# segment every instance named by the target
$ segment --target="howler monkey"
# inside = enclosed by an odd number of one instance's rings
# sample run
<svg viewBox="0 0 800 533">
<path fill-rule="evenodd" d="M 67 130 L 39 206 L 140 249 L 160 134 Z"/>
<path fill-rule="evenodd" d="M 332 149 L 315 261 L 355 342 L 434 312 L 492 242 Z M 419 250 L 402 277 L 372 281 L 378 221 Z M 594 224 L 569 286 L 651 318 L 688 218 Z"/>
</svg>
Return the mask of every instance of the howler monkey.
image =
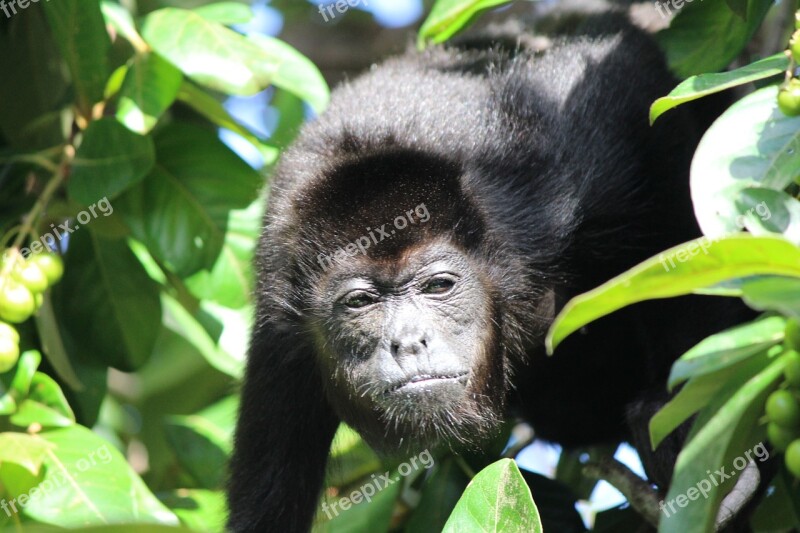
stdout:
<svg viewBox="0 0 800 533">
<path fill-rule="evenodd" d="M 229 485 L 231 530 L 297 532 L 309 530 L 321 490 L 330 443 L 340 420 L 354 427 L 377 451 L 397 456 L 435 446 L 479 445 L 501 423 L 509 405 L 530 422 L 539 437 L 569 446 L 630 440 L 638 447 L 652 481 L 667 484 L 679 442 L 661 446 L 662 460 L 648 451 L 647 421 L 666 398 L 665 381 L 672 361 L 695 342 L 717 329 L 715 301 L 686 298 L 638 304 L 592 324 L 563 343 L 551 359 L 544 354 L 543 337 L 557 312 L 569 298 L 594 287 L 651 255 L 698 235 L 688 191 L 688 167 L 703 125 L 681 106 L 650 127 L 647 114 L 650 104 L 676 85 L 658 48 L 646 34 L 622 22 L 576 36 L 554 39 L 547 51 L 481 45 L 477 39 L 394 57 L 334 91 L 328 111 L 304 127 L 297 141 L 283 156 L 272 183 L 263 234 L 257 251 L 257 312 L 244 382 Z"/>
</svg>

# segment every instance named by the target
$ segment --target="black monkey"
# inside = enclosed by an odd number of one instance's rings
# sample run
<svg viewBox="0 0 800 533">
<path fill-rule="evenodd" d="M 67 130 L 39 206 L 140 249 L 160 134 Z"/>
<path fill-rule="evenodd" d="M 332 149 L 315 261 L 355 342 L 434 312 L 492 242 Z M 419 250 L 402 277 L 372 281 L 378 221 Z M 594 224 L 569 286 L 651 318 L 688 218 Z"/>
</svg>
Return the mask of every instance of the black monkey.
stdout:
<svg viewBox="0 0 800 533">
<path fill-rule="evenodd" d="M 340 420 L 352 425 L 376 450 L 396 456 L 439 445 L 477 445 L 497 427 L 510 405 L 528 419 L 540 437 L 570 446 L 628 439 L 638 446 L 653 482 L 667 484 L 679 442 L 662 445 L 662 461 L 648 452 L 647 421 L 666 399 L 665 380 L 673 359 L 724 322 L 715 299 L 684 298 L 638 304 L 597 322 L 565 341 L 552 358 L 544 356 L 543 336 L 559 308 L 571 297 L 596 286 L 647 257 L 699 235 L 688 192 L 688 163 L 704 126 L 682 106 L 649 127 L 648 105 L 676 85 L 658 48 L 646 34 L 620 21 L 575 37 L 556 39 L 546 52 L 480 45 L 480 39 L 411 53 L 389 60 L 334 92 L 329 111 L 304 128 L 297 142 L 284 155 L 272 184 L 264 231 L 257 252 L 257 312 L 244 384 L 229 486 L 230 530 L 298 532 L 308 530 L 316 510 L 332 436 Z"/>
</svg>

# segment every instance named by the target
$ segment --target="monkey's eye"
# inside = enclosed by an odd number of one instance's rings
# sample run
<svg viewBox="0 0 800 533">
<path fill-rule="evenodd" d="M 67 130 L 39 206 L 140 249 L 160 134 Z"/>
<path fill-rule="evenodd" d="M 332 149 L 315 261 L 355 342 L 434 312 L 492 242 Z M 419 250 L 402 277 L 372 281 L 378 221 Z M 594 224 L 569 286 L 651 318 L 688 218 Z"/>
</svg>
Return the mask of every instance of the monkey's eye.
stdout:
<svg viewBox="0 0 800 533">
<path fill-rule="evenodd" d="M 444 294 L 451 290 L 455 283 L 453 279 L 446 277 L 438 277 L 432 279 L 423 287 L 422 292 L 426 294 Z"/>
<path fill-rule="evenodd" d="M 364 307 L 375 302 L 375 297 L 370 293 L 362 291 L 354 291 L 344 297 L 342 301 L 347 307 L 355 309 Z"/>
</svg>

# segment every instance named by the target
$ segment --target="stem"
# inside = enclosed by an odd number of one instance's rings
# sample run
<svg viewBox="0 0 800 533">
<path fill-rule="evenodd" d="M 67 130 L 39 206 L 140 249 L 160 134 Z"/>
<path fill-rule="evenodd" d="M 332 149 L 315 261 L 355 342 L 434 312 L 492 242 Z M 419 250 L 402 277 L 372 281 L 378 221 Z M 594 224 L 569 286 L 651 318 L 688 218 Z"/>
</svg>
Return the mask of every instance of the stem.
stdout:
<svg viewBox="0 0 800 533">
<path fill-rule="evenodd" d="M 625 496 L 632 508 L 646 520 L 651 526 L 657 527 L 660 518 L 658 493 L 644 480 L 637 475 L 625 465 L 615 459 L 608 457 L 603 457 L 598 460 L 589 463 L 584 467 L 584 472 L 587 477 L 605 480 Z"/>
<path fill-rule="evenodd" d="M 20 255 L 19 251 L 28 236 L 33 237 L 33 233 L 36 223 L 67 175 L 67 171 L 72 161 L 75 151 L 71 143 L 64 146 L 62 158 L 58 166 L 51 164 L 52 170 L 52 176 L 31 209 L 24 218 L 17 234 L 11 246 L 11 260 L 7 261 L 0 272 L 0 290 L 4 286 Z"/>
</svg>

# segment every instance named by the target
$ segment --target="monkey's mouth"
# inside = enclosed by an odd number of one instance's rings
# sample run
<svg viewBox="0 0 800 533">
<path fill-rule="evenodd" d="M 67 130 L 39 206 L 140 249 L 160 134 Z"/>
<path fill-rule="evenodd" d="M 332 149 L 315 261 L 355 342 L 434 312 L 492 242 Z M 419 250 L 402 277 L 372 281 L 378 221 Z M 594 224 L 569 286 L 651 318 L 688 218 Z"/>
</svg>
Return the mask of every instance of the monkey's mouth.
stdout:
<svg viewBox="0 0 800 533">
<path fill-rule="evenodd" d="M 404 391 L 421 390 L 443 384 L 458 382 L 466 384 L 469 372 L 464 372 L 449 374 L 420 374 L 409 379 L 394 384 L 384 392 L 388 394 L 402 390 Z"/>
</svg>

